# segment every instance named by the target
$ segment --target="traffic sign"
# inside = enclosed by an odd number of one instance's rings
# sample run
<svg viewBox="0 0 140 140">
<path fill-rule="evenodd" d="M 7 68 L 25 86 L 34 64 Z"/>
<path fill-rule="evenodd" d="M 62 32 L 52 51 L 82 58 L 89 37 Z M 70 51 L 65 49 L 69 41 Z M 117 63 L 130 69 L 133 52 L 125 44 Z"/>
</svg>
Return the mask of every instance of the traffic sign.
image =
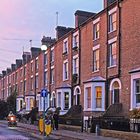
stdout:
<svg viewBox="0 0 140 140">
<path fill-rule="evenodd" d="M 43 97 L 47 97 L 48 93 L 47 89 L 42 89 L 41 92 L 41 96 Z"/>
</svg>

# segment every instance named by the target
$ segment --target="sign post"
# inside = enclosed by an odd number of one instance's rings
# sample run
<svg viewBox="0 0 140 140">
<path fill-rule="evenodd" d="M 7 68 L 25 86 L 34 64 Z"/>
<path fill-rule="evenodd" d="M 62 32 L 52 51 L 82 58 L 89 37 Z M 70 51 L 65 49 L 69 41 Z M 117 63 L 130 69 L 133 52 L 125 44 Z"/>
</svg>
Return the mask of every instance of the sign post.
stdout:
<svg viewBox="0 0 140 140">
<path fill-rule="evenodd" d="M 45 137 L 45 98 L 47 97 L 48 93 L 47 89 L 42 89 L 41 92 L 41 97 L 43 97 L 43 116 L 44 122 L 43 125 L 44 123 L 43 128 L 43 134 Z"/>
</svg>

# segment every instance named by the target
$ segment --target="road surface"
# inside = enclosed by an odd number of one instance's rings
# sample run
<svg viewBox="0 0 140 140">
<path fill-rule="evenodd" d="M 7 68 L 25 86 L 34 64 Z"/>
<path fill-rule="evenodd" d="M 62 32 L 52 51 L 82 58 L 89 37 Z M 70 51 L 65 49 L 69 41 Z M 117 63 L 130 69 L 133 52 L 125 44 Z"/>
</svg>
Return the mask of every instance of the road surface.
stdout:
<svg viewBox="0 0 140 140">
<path fill-rule="evenodd" d="M 8 127 L 7 125 L 1 124 L 0 125 L 0 140 L 35 140 L 35 138 L 31 137 L 29 133 L 26 133 L 21 130 L 20 132 L 20 128 L 16 127 Z"/>
</svg>

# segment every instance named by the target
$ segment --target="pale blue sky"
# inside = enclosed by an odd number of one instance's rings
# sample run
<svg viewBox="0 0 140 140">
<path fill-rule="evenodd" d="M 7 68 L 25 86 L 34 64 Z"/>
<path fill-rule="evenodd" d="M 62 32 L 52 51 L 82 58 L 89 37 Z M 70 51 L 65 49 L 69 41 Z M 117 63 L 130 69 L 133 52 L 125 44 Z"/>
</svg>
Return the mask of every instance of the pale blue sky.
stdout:
<svg viewBox="0 0 140 140">
<path fill-rule="evenodd" d="M 30 45 L 29 40 L 33 40 L 32 43 L 33 46 L 40 46 L 40 41 L 43 35 L 48 36 L 55 37 L 56 17 L 56 12 L 59 12 L 58 19 L 58 25 L 73 27 L 74 27 L 74 14 L 76 10 L 83 10 L 93 12 L 98 12 L 102 10 L 103 8 L 103 0 L 0 0 L 1 1 L 0 6 L 0 72 L 11 66 L 11 63 L 15 63 L 16 58 L 21 58 L 21 57 L 23 49 L 23 46 L 25 51 L 29 51 L 30 49 Z"/>
</svg>

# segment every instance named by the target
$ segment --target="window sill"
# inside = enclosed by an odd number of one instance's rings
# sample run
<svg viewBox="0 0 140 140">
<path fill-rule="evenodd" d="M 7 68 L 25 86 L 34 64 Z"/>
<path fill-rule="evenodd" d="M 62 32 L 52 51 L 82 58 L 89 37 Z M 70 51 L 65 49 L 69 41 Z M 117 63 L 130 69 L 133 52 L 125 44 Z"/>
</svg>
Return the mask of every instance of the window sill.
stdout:
<svg viewBox="0 0 140 140">
<path fill-rule="evenodd" d="M 114 66 L 109 66 L 108 69 L 114 68 L 118 66 L 116 65 L 112 65 Z"/>
<path fill-rule="evenodd" d="M 94 71 L 92 71 L 92 73 L 96 73 L 100 71 L 98 70 Z"/>
<path fill-rule="evenodd" d="M 70 80 L 68 79 L 63 79 L 63 82 Z"/>
<path fill-rule="evenodd" d="M 50 83 L 50 85 L 54 85 L 54 81 L 53 83 Z"/>
<path fill-rule="evenodd" d="M 118 30 L 116 28 L 115 30 L 109 31 L 108 34 L 110 34 Z"/>
<path fill-rule="evenodd" d="M 86 111 L 84 112 L 89 111 L 96 112 L 101 111 L 105 111 L 105 109 L 101 108 L 93 108 L 95 109 L 90 108 L 89 109 L 85 109 L 82 111 Z"/>
<path fill-rule="evenodd" d="M 77 51 L 78 50 L 78 46 L 76 46 L 72 48 L 73 51 Z"/>
<path fill-rule="evenodd" d="M 55 62 L 53 61 L 55 60 L 51 61 L 51 64 Z"/>
<path fill-rule="evenodd" d="M 62 54 L 63 56 L 67 56 L 68 54 L 68 52 L 63 52 Z"/>
<path fill-rule="evenodd" d="M 105 111 L 105 109 L 101 108 L 98 108 L 94 109 L 94 111 Z"/>
<path fill-rule="evenodd" d="M 139 109 L 140 108 L 140 104 L 137 104 L 136 102 L 136 109 Z"/>
<path fill-rule="evenodd" d="M 94 39 L 92 40 L 95 41 L 99 40 L 99 38 L 98 38 Z"/>
<path fill-rule="evenodd" d="M 82 110 L 86 112 L 87 111 L 93 111 L 93 109 L 89 108 L 87 109 Z"/>
</svg>

